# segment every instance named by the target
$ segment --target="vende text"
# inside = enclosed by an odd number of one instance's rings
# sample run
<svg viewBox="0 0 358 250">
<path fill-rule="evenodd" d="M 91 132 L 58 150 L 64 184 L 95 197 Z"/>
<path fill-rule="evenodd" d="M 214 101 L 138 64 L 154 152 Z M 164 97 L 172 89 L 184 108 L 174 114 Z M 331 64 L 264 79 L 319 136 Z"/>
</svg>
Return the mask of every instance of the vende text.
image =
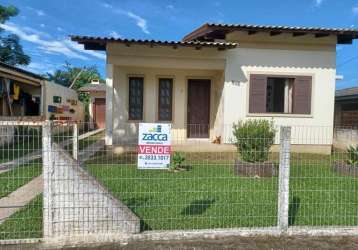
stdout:
<svg viewBox="0 0 358 250">
<path fill-rule="evenodd" d="M 139 154 L 170 154 L 171 152 L 171 146 L 161 145 L 138 145 L 138 146 L 137 150 Z"/>
</svg>

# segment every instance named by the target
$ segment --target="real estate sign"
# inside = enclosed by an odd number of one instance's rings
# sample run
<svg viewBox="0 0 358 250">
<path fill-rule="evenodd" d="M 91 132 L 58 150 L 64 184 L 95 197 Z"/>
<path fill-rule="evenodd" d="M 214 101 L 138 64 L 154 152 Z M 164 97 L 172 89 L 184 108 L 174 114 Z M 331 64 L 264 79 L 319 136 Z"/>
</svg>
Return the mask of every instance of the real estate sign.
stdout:
<svg viewBox="0 0 358 250">
<path fill-rule="evenodd" d="M 170 163 L 171 143 L 171 124 L 149 123 L 139 123 L 139 134 L 137 152 L 138 150 L 138 169 L 165 169 L 169 168 Z"/>
</svg>

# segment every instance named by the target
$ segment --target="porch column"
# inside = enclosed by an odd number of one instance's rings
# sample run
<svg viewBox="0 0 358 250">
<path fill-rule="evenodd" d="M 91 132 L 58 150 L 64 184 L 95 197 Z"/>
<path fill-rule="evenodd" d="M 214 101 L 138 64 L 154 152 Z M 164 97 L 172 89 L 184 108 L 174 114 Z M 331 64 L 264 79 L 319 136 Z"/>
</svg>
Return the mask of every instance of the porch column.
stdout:
<svg viewBox="0 0 358 250">
<path fill-rule="evenodd" d="M 106 145 L 110 146 L 113 145 L 113 91 L 114 93 L 113 86 L 113 64 L 108 64 L 107 62 L 106 69 L 106 132 L 105 141 Z"/>
<path fill-rule="evenodd" d="M 46 98 L 45 91 L 45 82 L 43 79 L 40 84 L 41 84 L 41 89 L 40 106 L 40 116 L 44 116 L 45 114 L 46 107 L 45 106 L 45 102 L 46 104 L 45 99 Z M 47 119 L 47 117 L 44 118 Z"/>
</svg>

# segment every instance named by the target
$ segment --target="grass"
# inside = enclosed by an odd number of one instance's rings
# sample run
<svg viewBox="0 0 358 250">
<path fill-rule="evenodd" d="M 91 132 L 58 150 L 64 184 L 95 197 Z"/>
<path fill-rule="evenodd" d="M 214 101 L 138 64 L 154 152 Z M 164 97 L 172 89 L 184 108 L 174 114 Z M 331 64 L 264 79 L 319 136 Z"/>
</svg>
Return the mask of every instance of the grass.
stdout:
<svg viewBox="0 0 358 250">
<path fill-rule="evenodd" d="M 94 135 L 93 135 L 81 140 L 79 140 L 79 146 L 78 144 L 79 150 L 80 150 L 84 149 L 90 145 L 96 142 L 102 138 L 104 137 L 104 132 L 99 132 L 101 133 L 98 133 Z"/>
<path fill-rule="evenodd" d="M 32 135 L 16 135 L 13 143 L 7 144 L 4 145 L 0 147 L 0 163 L 11 161 L 29 154 L 37 150 L 41 150 L 42 141 L 41 136 L 41 134 L 35 133 Z"/>
<path fill-rule="evenodd" d="M 358 177 L 343 176 L 331 170 L 331 166 L 334 161 L 344 156 L 337 154 L 331 158 L 327 157 L 322 160 L 301 160 L 301 162 L 292 160 L 290 180 L 290 224 L 304 226 L 358 226 Z"/>
<path fill-rule="evenodd" d="M 88 162 L 88 170 L 116 196 L 131 208 L 142 220 L 142 230 L 156 230 L 243 227 L 251 227 L 274 226 L 277 220 L 277 178 L 251 178 L 235 176 L 233 172 L 233 162 L 232 155 L 227 155 L 221 158 L 216 154 L 204 154 L 197 153 L 187 155 L 187 164 L 191 166 L 189 170 L 175 173 L 162 170 L 137 170 L 135 163 L 135 155 L 128 154 L 117 157 L 98 154 L 96 159 Z M 290 225 L 331 226 L 358 225 L 358 178 L 341 176 L 331 170 L 331 162 L 343 156 L 338 154 L 332 156 L 293 154 L 291 159 L 292 163 L 290 183 Z M 277 160 L 277 155 L 272 155 L 273 160 Z"/>
<path fill-rule="evenodd" d="M 6 196 L 20 187 L 27 183 L 34 178 L 38 176 L 42 173 L 42 165 L 41 160 L 36 160 L 20 165 L 15 168 L 1 174 L 0 175 L 0 198 Z"/>
<path fill-rule="evenodd" d="M 192 164 L 190 170 L 176 173 L 158 170 L 137 170 L 135 165 L 109 165 L 103 166 L 90 164 L 87 169 L 98 179 L 117 197 L 130 207 L 142 220 L 142 230 L 179 229 L 217 228 L 243 226 L 274 226 L 276 221 L 277 194 L 273 191 L 277 189 L 277 178 L 257 180 L 258 179 L 234 177 L 231 164 L 219 166 L 215 164 L 211 165 L 197 165 Z"/>
<path fill-rule="evenodd" d="M 4 222 L 0 226 L 0 239 L 13 239 L 34 238 L 38 238 L 42 237 L 43 233 L 42 224 L 42 195 L 39 195 L 22 209 L 17 212 L 11 216 Z"/>
</svg>

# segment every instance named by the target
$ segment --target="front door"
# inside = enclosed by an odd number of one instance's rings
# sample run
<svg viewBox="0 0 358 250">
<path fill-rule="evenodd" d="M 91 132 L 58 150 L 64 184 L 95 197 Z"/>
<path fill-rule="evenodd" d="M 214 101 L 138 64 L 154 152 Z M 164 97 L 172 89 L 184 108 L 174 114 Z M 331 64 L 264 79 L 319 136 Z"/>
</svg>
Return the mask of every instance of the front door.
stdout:
<svg viewBox="0 0 358 250">
<path fill-rule="evenodd" d="M 93 106 L 93 115 L 94 121 L 96 128 L 105 128 L 105 107 L 106 103 L 105 98 L 95 98 L 95 100 Z"/>
<path fill-rule="evenodd" d="M 209 133 L 210 111 L 210 95 L 211 81 L 203 79 L 189 79 L 188 82 L 188 95 L 187 118 L 187 134 L 188 138 L 209 138 Z"/>
</svg>

